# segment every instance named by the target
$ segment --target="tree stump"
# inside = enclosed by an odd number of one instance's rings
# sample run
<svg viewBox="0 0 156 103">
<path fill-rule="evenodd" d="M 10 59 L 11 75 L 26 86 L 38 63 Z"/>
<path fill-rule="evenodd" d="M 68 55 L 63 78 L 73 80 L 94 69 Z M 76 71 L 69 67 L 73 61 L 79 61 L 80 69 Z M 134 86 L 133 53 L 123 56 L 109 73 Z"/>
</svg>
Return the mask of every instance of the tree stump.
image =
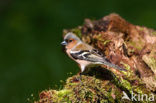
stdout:
<svg viewBox="0 0 156 103">
<path fill-rule="evenodd" d="M 104 66 L 96 67 L 92 68 L 89 72 L 82 75 L 82 85 L 77 78 L 79 78 L 79 74 L 73 76 L 68 78 L 62 90 L 47 90 L 40 93 L 40 99 L 34 103 L 133 103 L 140 102 L 144 103 L 151 102 L 156 102 L 152 97 L 156 92 L 156 35 L 156 31 L 142 26 L 133 25 L 126 21 L 117 14 L 111 14 L 106 16 L 99 20 L 95 20 L 85 19 L 84 25 L 73 29 L 68 30 L 64 30 L 63 34 L 70 32 L 74 33 L 78 36 L 85 42 L 97 49 L 111 62 L 121 67 L 126 69 L 128 71 L 117 71 L 113 68 L 111 68 Z M 127 94 L 128 98 L 122 98 Z M 135 98 L 133 97 L 135 93 Z"/>
</svg>

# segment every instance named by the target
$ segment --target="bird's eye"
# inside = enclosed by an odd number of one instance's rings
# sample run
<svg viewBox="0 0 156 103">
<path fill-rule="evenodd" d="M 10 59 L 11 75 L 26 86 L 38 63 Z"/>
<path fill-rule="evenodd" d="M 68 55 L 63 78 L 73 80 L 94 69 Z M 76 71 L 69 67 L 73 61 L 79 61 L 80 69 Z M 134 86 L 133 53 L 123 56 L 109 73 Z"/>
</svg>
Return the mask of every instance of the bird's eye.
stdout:
<svg viewBox="0 0 156 103">
<path fill-rule="evenodd" d="M 70 40 L 67 42 L 72 42 L 74 40 Z"/>
</svg>

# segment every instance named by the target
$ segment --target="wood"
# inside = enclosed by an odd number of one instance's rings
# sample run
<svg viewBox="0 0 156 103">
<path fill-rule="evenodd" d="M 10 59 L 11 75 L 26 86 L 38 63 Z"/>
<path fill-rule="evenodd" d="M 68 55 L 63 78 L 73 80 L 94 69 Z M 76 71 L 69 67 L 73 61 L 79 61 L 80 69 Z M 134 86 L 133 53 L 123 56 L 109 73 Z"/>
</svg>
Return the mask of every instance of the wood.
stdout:
<svg viewBox="0 0 156 103">
<path fill-rule="evenodd" d="M 77 35 L 85 42 L 93 46 L 101 52 L 111 62 L 123 68 L 127 69 L 127 72 L 120 72 L 115 70 L 115 69 L 104 66 L 93 68 L 87 73 L 82 76 L 82 85 L 78 79 L 80 74 L 68 78 L 66 84 L 63 89 L 58 91 L 52 90 L 44 91 L 40 93 L 40 99 L 37 103 L 61 102 L 62 103 L 63 101 L 71 103 L 80 102 L 84 103 L 85 102 L 89 103 L 92 102 L 99 103 L 99 101 L 112 103 L 117 102 L 121 103 L 126 101 L 130 103 L 134 101 L 125 100 L 121 101 L 123 90 L 130 98 L 133 91 L 135 93 L 139 95 L 147 93 L 149 96 L 152 92 L 155 96 L 156 88 L 156 32 L 155 30 L 144 27 L 131 24 L 123 19 L 117 14 L 111 14 L 106 16 L 99 20 L 95 20 L 93 21 L 89 19 L 85 19 L 85 24 L 74 29 L 68 30 L 64 30 L 64 34 L 70 31 L 74 32 Z M 140 101 L 143 102 L 147 101 Z"/>
</svg>

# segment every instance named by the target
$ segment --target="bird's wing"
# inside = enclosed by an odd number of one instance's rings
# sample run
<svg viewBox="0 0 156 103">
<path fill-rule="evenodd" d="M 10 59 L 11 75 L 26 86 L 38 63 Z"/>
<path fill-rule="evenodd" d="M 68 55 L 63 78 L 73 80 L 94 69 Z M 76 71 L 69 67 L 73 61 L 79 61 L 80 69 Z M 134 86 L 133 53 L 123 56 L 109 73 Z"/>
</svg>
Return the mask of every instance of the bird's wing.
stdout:
<svg viewBox="0 0 156 103">
<path fill-rule="evenodd" d="M 97 53 L 92 51 L 93 50 L 82 50 L 78 51 L 72 51 L 70 52 L 71 56 L 75 59 L 84 60 L 92 62 L 96 62 L 103 63 L 104 59 L 98 54 Z"/>
<path fill-rule="evenodd" d="M 125 71 L 126 71 L 126 70 L 116 65 L 111 63 L 112 62 L 106 61 L 108 60 L 104 58 L 106 57 L 101 56 L 97 51 L 96 49 L 96 52 L 93 48 L 92 50 L 83 50 L 75 51 L 71 51 L 70 54 L 73 58 L 77 60 L 78 59 L 79 60 L 83 60 L 95 63 L 103 64 L 118 70 Z"/>
</svg>

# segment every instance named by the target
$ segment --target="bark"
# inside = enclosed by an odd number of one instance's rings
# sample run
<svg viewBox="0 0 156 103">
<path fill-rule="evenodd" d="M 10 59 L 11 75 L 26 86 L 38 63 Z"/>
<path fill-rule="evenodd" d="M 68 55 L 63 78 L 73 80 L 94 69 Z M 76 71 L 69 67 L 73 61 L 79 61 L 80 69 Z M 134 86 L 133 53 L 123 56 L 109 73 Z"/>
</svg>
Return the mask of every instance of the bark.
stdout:
<svg viewBox="0 0 156 103">
<path fill-rule="evenodd" d="M 122 99 L 123 95 L 123 91 L 131 98 L 133 93 L 140 95 L 147 94 L 148 96 L 152 95 L 150 94 L 155 95 L 156 87 L 156 76 L 155 78 L 156 70 L 156 31 L 142 26 L 133 25 L 126 21 L 117 14 L 111 14 L 106 16 L 99 20 L 95 20 L 85 19 L 84 25 L 73 29 L 68 30 L 64 30 L 63 34 L 65 34 L 72 31 L 77 35 L 85 42 L 91 45 L 95 48 L 99 50 L 109 61 L 123 68 L 127 69 L 127 72 L 121 71 L 117 71 L 113 68 L 105 67 L 107 66 L 94 67 L 88 72 L 82 75 L 82 83 L 78 80 L 79 74 L 73 76 L 68 78 L 62 90 L 50 90 L 44 91 L 40 93 L 40 100 L 35 103 L 39 103 L 80 103 L 117 103 L 115 102 L 121 103 L 125 103 L 137 102 L 130 100 Z M 138 103 L 143 102 L 148 102 L 145 100 Z"/>
</svg>

